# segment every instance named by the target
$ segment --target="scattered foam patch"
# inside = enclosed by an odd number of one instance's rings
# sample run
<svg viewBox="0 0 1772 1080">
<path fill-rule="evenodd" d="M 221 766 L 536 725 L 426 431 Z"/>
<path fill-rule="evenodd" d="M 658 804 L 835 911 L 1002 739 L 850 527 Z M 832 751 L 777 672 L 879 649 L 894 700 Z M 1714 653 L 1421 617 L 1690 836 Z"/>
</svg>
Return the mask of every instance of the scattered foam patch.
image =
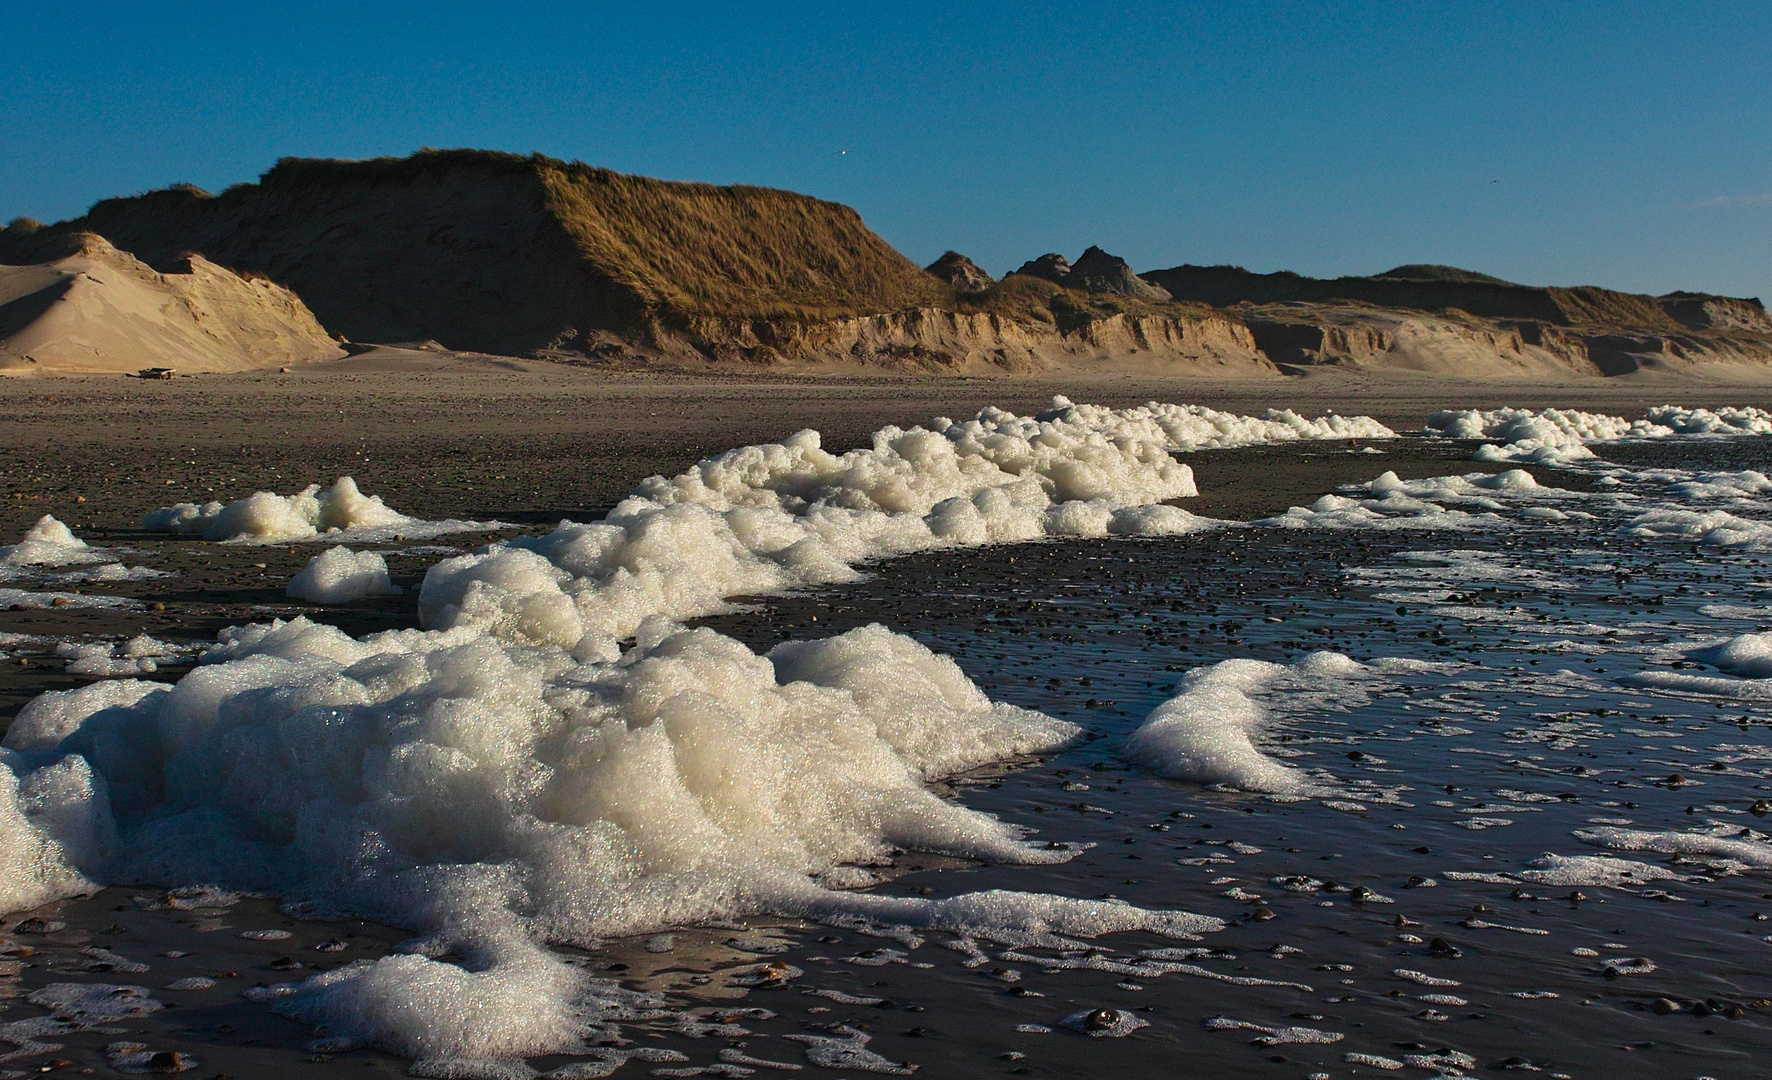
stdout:
<svg viewBox="0 0 1772 1080">
<path fill-rule="evenodd" d="M 120 597 L 87 594 L 61 591 L 41 592 L 0 587 L 0 611 L 8 608 L 23 610 L 62 608 L 138 608 L 143 605 L 138 601 Z"/>
<path fill-rule="evenodd" d="M 1540 487 L 1525 470 L 1513 469 L 1497 474 L 1478 473 L 1403 481 L 1391 470 L 1369 482 L 1344 488 L 1348 494 L 1327 494 L 1308 507 L 1292 507 L 1284 514 L 1255 522 L 1259 526 L 1290 528 L 1365 529 L 1468 529 L 1501 525 L 1502 519 L 1496 514 L 1510 505 L 1496 496 L 1514 499 L 1561 495 Z M 1555 510 L 1549 507 L 1527 507 L 1535 511 Z"/>
<path fill-rule="evenodd" d="M 787 1034 L 783 1038 L 805 1044 L 807 1059 L 814 1064 L 829 1069 L 844 1069 L 893 1075 L 911 1075 L 916 1069 L 915 1065 L 895 1063 L 865 1047 L 871 1038 L 867 1033 L 845 1025 L 837 1025 L 830 1036 L 807 1034 Z"/>
<path fill-rule="evenodd" d="M 1519 879 L 1535 884 L 1556 887 L 1613 887 L 1642 884 L 1657 880 L 1677 880 L 1680 876 L 1663 867 L 1605 855 L 1565 856 L 1548 853 L 1529 864 L 1533 868 L 1518 872 Z"/>
<path fill-rule="evenodd" d="M 285 592 L 291 597 L 322 605 L 346 603 L 372 596 L 395 595 L 402 591 L 392 584 L 385 559 L 377 552 L 354 552 L 343 546 L 329 548 L 311 559 L 289 583 Z"/>
<path fill-rule="evenodd" d="M 62 1048 L 59 1044 L 41 1042 L 44 1038 L 68 1035 L 91 1029 L 115 1030 L 114 1024 L 160 1010 L 164 1005 L 152 997 L 147 989 L 137 986 L 54 983 L 31 993 L 25 1000 L 49 1011 L 48 1015 L 0 1024 L 0 1041 L 14 1044 L 17 1049 L 0 1054 L 0 1062 L 46 1053 Z"/>
<path fill-rule="evenodd" d="M 1677 855 L 1708 857 L 1720 861 L 1724 868 L 1760 870 L 1772 870 L 1772 840 L 1765 835 L 1739 826 L 1719 822 L 1710 824 L 1701 831 L 1641 830 L 1606 826 L 1574 830 L 1574 835 L 1583 842 L 1616 850 L 1654 852 Z"/>
<path fill-rule="evenodd" d="M 513 527 L 505 523 L 452 520 L 430 521 L 409 517 L 387 506 L 380 497 L 363 495 L 353 478 L 346 476 L 324 489 L 316 483 L 289 497 L 261 491 L 234 502 L 183 503 L 154 510 L 143 516 L 142 525 L 146 531 L 200 536 L 205 540 L 221 542 L 272 543 L 321 539 L 354 542 L 382 542 L 430 538 L 451 533 L 495 530 Z"/>
<path fill-rule="evenodd" d="M 420 594 L 420 616 L 428 628 L 479 627 L 497 635 L 566 646 L 582 657 L 607 657 L 651 615 L 682 619 L 721 612 L 729 598 L 855 580 L 861 564 L 934 548 L 1020 542 L 1053 536 L 1180 535 L 1222 525 L 1163 503 L 1197 494 L 1192 469 L 1172 459 L 1170 451 L 1305 438 L 1379 437 L 1390 430 L 1364 418 L 1305 420 L 1287 412 L 1256 419 L 1191 407 L 1152 404 L 1124 411 L 1057 400 L 1053 409 L 1030 418 L 989 407 L 967 422 L 939 419 L 928 428 L 883 428 L 868 447 L 835 456 L 822 449 L 818 433 L 804 430 L 778 443 L 734 448 L 673 478 L 651 477 L 598 524 L 563 523 L 547 536 L 522 538 L 431 567 Z"/>
<path fill-rule="evenodd" d="M 56 645 L 53 655 L 69 660 L 66 673 L 107 678 L 126 678 L 157 672 L 161 663 L 186 657 L 201 649 L 186 645 L 176 645 L 142 634 L 124 641 L 62 642 Z"/>
<path fill-rule="evenodd" d="M 1246 1030 L 1260 1033 L 1254 1042 L 1266 1046 L 1291 1044 L 1306 1045 L 1330 1044 L 1345 1038 L 1344 1034 L 1300 1026 L 1282 1027 L 1269 1027 L 1251 1022 L 1219 1017 L 1204 1021 L 1208 1030 Z"/>
</svg>

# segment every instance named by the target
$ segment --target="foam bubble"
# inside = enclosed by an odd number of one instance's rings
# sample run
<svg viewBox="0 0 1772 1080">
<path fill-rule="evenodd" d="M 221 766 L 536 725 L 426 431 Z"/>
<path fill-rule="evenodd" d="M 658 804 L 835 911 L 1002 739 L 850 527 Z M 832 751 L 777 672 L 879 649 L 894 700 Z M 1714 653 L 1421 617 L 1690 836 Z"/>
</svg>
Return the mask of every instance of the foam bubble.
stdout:
<svg viewBox="0 0 1772 1080">
<path fill-rule="evenodd" d="M 347 603 L 367 597 L 398 594 L 400 590 L 392 584 L 385 558 L 378 552 L 355 552 L 343 546 L 329 548 L 311 559 L 306 565 L 288 584 L 286 591 L 289 596 L 322 605 Z"/>
<path fill-rule="evenodd" d="M 99 888 L 70 862 L 69 853 L 39 818 L 55 816 L 67 785 L 80 779 L 69 775 L 85 765 L 78 757 L 67 760 L 79 763 L 52 775 L 41 769 L 42 778 L 31 777 L 22 785 L 12 769 L 0 767 L 0 911 L 14 911 L 36 907 L 55 899 L 93 891 Z"/>
</svg>

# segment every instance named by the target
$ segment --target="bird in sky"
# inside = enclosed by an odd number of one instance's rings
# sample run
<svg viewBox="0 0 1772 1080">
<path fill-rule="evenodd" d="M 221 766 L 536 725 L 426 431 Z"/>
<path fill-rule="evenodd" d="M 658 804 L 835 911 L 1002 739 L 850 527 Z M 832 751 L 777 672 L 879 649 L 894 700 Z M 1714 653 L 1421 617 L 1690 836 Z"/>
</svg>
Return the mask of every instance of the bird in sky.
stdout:
<svg viewBox="0 0 1772 1080">
<path fill-rule="evenodd" d="M 833 156 L 841 156 L 849 154 L 851 152 L 846 149 L 845 150 L 841 150 L 833 152 Z"/>
</svg>

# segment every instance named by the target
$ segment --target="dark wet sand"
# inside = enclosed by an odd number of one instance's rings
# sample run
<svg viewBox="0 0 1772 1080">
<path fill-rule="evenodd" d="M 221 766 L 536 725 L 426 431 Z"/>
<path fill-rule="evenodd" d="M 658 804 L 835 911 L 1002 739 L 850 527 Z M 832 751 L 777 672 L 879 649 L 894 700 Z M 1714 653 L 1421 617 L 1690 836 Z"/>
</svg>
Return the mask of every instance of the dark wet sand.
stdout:
<svg viewBox="0 0 1772 1080">
<path fill-rule="evenodd" d="M 415 588 L 434 555 L 391 558 L 394 579 L 407 593 L 325 611 L 287 599 L 282 588 L 319 546 L 236 547 L 145 534 L 136 526 L 142 512 L 169 502 L 237 498 L 263 488 L 288 493 L 347 473 L 404 513 L 426 518 L 500 519 L 542 529 L 561 518 L 594 519 L 647 474 L 674 472 L 723 449 L 817 427 L 833 451 L 859 445 L 881 425 L 967 415 L 986 404 L 1033 412 L 1057 393 L 1114 406 L 1161 399 L 1253 413 L 1272 407 L 1374 415 L 1400 431 L 1419 429 L 1426 412 L 1441 406 L 1555 405 L 1633 414 L 1664 401 L 1701 405 L 1772 403 L 1765 387 L 1609 382 L 1556 387 L 1501 383 L 1377 382 L 1351 378 L 1219 383 L 1113 378 L 1058 380 L 744 380 L 588 373 L 541 364 L 475 364 L 454 360 L 381 369 L 347 363 L 286 375 L 225 376 L 147 384 L 118 379 L 0 381 L 0 541 L 11 542 L 40 515 L 53 512 L 92 544 L 135 549 L 124 561 L 176 573 L 158 581 L 92 586 L 89 591 L 137 598 L 141 609 L 0 611 L 0 631 L 57 636 L 151 634 L 170 641 L 208 641 L 224 626 L 308 612 L 357 633 L 415 624 Z M 285 955 L 312 969 L 383 952 L 405 935 L 384 927 L 296 922 L 261 900 L 211 914 L 143 910 L 144 890 L 114 889 L 38 913 L 67 921 L 65 931 L 36 937 L 2 931 L 15 955 L 0 958 L 0 1002 L 52 981 L 107 981 L 157 987 L 189 974 L 235 973 L 210 991 L 155 994 L 175 1007 L 123 1026 L 155 1049 L 179 1049 L 204 1059 L 193 1075 L 282 1076 L 321 1070 L 303 1047 L 313 1032 L 238 997 L 247 986 L 302 975 L 267 965 Z M 1272 514 L 1391 468 L 1406 478 L 1492 468 L 1469 462 L 1470 447 L 1409 439 L 1383 444 L 1385 455 L 1351 453 L 1352 443 L 1323 443 L 1188 455 L 1203 496 L 1181 503 L 1195 513 L 1244 520 Z M 679 993 L 729 1002 L 718 984 L 697 985 L 692 978 L 742 958 L 720 944 L 731 932 L 695 931 L 662 960 L 631 943 L 591 963 Z M 810 622 L 822 602 L 804 596 L 715 622 L 756 646 L 830 626 Z M 0 729 L 35 694 L 91 681 L 64 674 L 58 658 L 29 656 L 0 666 Z M 101 1048 L 119 1034 L 69 1036 L 53 1058 L 106 1074 Z M 1062 1039 L 1036 1063 L 1046 1076 L 1088 1067 L 1094 1043 Z M 96 944 L 152 966 L 151 975 L 105 974 L 78 950 Z M 857 968 L 854 992 L 897 998 L 928 984 L 867 989 L 914 973 Z M 381 1053 L 357 1052 L 330 1062 L 397 1075 L 407 1063 Z M 1015 1067 L 953 1032 L 968 1047 L 966 1068 L 1000 1076 Z M 236 937 L 246 927 L 287 928 L 296 936 L 284 942 L 249 942 Z M 967 553 L 1004 578 L 1016 548 Z M 822 928 L 804 928 L 798 938 L 840 937 L 844 950 L 881 945 Z M 350 952 L 316 954 L 313 942 L 355 934 Z M 916 1060 L 918 1043 L 899 1036 L 877 1048 Z M 469 549 L 497 535 L 482 532 L 433 541 Z M 834 1006 L 833 1019 L 869 1020 L 880 1011 Z M 920 1029 L 925 1022 L 894 1013 L 894 1031 Z M 931 1056 L 924 1075 L 945 1075 L 939 1062 L 960 1047 Z M 0 1023 L 32 1014 L 27 1007 L 5 1009 Z M 738 1005 L 780 1006 L 755 993 Z M 768 1054 L 799 1062 L 773 1039 Z M 1013 887 L 1016 870 L 987 873 Z M 1235 948 L 1235 930 L 1209 944 Z M 192 952 L 185 960 L 159 958 L 175 948 Z M 38 1069 L 46 1058 L 0 1065 Z"/>
</svg>

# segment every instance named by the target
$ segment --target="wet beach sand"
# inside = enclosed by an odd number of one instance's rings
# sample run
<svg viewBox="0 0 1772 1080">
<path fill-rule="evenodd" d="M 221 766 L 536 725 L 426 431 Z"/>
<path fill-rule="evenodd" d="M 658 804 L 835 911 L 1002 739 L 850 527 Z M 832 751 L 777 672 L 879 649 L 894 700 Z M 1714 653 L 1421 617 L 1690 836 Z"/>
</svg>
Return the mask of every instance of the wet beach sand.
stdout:
<svg viewBox="0 0 1772 1080">
<path fill-rule="evenodd" d="M 1651 403 L 1769 405 L 1767 388 L 1693 381 L 1541 385 L 1320 378 L 1224 384 L 1117 378 L 1031 380 L 819 380 L 596 373 L 526 362 L 370 357 L 307 371 L 147 383 L 110 379 L 0 382 L 0 537 L 10 542 L 42 514 L 55 514 L 92 545 L 130 550 L 124 561 L 174 576 L 90 587 L 135 607 L 0 610 L 0 633 L 115 639 L 143 632 L 173 643 L 206 642 L 227 625 L 305 614 L 359 633 L 416 625 L 416 586 L 443 546 L 468 550 L 517 529 L 448 535 L 388 561 L 403 594 L 324 609 L 287 598 L 283 586 L 322 545 L 224 546 L 142 532 L 140 514 L 167 503 L 291 491 L 346 475 L 408 515 L 500 521 L 530 531 L 599 516 L 646 475 L 671 474 L 717 451 L 816 427 L 832 451 L 862 444 L 877 427 L 968 415 L 985 405 L 1035 412 L 1056 394 L 1112 406 L 1160 399 L 1255 414 L 1272 407 L 1371 415 L 1405 433 L 1436 408 L 1559 405 L 1635 416 Z M 772 1035 L 842 1022 L 876 1036 L 869 1048 L 935 1076 L 1218 1075 L 1304 1076 L 1319 1066 L 1344 1076 L 1340 1049 L 1281 1046 L 1252 1051 L 1246 1039 L 1201 1033 L 1198 1016 L 1235 1009 L 1243 988 L 1170 976 L 1146 992 L 1106 969 L 1011 981 L 1001 963 L 962 968 L 953 953 L 929 945 L 896 958 L 904 944 L 833 926 L 753 919 L 583 954 L 585 967 L 705 1009 L 704 1020 Z M 407 934 L 374 924 L 293 919 L 270 898 L 171 898 L 153 889 L 119 887 L 7 918 L 0 931 L 0 1024 L 37 1014 L 20 999 L 55 981 L 142 985 L 168 1007 L 97 1030 L 49 1038 L 60 1049 L 0 1064 L 0 1069 L 113 1073 L 104 1048 L 126 1038 L 197 1060 L 192 1076 L 403 1075 L 409 1062 L 374 1051 L 329 1054 L 312 1031 L 242 997 L 242 991 L 392 951 Z M 758 602 L 704 622 L 757 648 L 879 621 L 931 644 L 991 639 L 993 624 L 1014 618 L 1027 581 L 1113 579 L 1108 563 L 1150 561 L 1155 542 L 1081 541 L 931 553 L 889 563 L 868 583 Z M 1360 933 L 1329 922 L 1281 935 L 1243 906 L 1172 894 L 1172 885 L 1126 869 L 1129 815 L 1151 845 L 1187 846 L 1149 806 L 1115 809 L 1121 823 L 1051 798 L 1056 772 L 1002 767 L 944 784 L 957 798 L 1001 814 L 1064 810 L 1052 836 L 1103 843 L 1092 856 L 1060 867 L 984 867 L 909 853 L 883 872 L 882 890 L 942 895 L 987 887 L 1115 894 L 1142 905 L 1208 911 L 1233 922 L 1201 945 L 1261 963 L 1219 966 L 1272 979 L 1330 983 L 1339 976 L 1301 961 L 1267 963 L 1275 943 Z M 1502 468 L 1470 461 L 1471 445 L 1400 438 L 1366 454 L 1357 442 L 1188 453 L 1202 496 L 1182 503 L 1197 514 L 1245 521 L 1273 514 L 1390 469 L 1405 479 Z M 1040 668 L 1036 643 L 1012 701 L 1070 719 L 1087 710 L 1137 720 L 1182 668 L 1235 655 L 1296 656 L 1292 640 L 1201 630 L 1197 638 L 1165 641 L 1142 704 L 1066 669 L 1062 683 Z M 1284 536 L 1264 543 L 1237 532 L 1179 539 L 1147 574 L 1170 581 L 1243 564 L 1255 589 L 1281 604 L 1320 585 L 1314 573 L 1346 554 L 1341 538 Z M 982 1009 L 1044 1027 L 1076 1009 L 1109 1005 L 1151 1017 L 1151 1037 L 1099 1042 L 1058 1032 L 1009 1043 L 962 1021 Z M 718 1051 L 802 1064 L 797 1044 L 733 1033 L 629 1025 L 655 1045 L 709 1066 Z M 0 729 L 36 694 L 91 681 L 62 671 L 65 661 L 26 646 L 0 665 Z M 815 973 L 800 986 L 749 991 L 726 982 L 731 968 L 779 957 Z M 1644 1075 L 1613 1018 L 1565 1036 L 1606 1042 L 1615 1075 Z M 998 655 L 956 656 L 993 697 L 1013 679 Z M 1197 798 L 1200 820 L 1270 813 L 1226 799 Z M 1362 915 L 1372 952 L 1390 940 L 1398 907 Z M 1415 920 L 1450 917 L 1450 895 L 1406 908 Z M 1077 632 L 1119 649 L 1132 630 L 1105 624 Z M 1067 777 L 1096 766 L 1087 745 L 1064 753 Z M 1111 944 L 1122 951 L 1176 944 L 1125 934 Z M 1581 477 L 1534 468 L 1542 485 L 1580 485 Z M 1097 788 L 1125 769 L 1105 750 Z M 1314 1004 L 1301 1004 L 1296 1023 L 1319 1023 Z M 722 1011 L 758 1008 L 781 1014 L 772 1020 Z M 633 1061 L 622 1074 L 640 1075 L 659 1066 Z M 176 679 L 188 660 L 149 676 Z M 1734 1054 L 1764 1049 L 1745 1035 Z M 1408 866 L 1404 848 L 1384 858 Z"/>
</svg>

